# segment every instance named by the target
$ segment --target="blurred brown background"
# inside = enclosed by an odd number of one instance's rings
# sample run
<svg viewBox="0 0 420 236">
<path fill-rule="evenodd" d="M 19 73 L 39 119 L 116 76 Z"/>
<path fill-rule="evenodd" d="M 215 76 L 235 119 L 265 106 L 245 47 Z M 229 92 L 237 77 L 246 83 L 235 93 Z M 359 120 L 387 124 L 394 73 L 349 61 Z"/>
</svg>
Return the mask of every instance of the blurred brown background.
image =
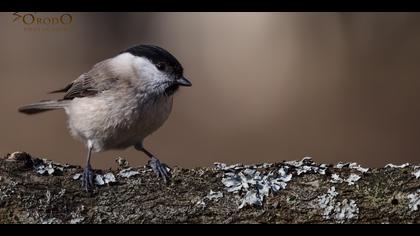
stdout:
<svg viewBox="0 0 420 236">
<path fill-rule="evenodd" d="M 41 30 L 29 30 L 24 24 L 13 21 L 12 13 L 0 13 L 1 39 L 0 54 L 0 154 L 19 150 L 64 163 L 83 164 L 86 154 L 86 148 L 68 134 L 65 114 L 61 110 L 33 116 L 26 116 L 17 112 L 18 106 L 31 102 L 55 97 L 45 93 L 62 87 L 101 60 L 113 56 L 123 49 L 139 43 L 150 43 L 162 46 L 174 54 L 184 65 L 187 77 L 192 81 L 194 87 L 182 89 L 176 96 L 172 115 L 163 127 L 145 141 L 145 145 L 163 161 L 170 165 L 178 165 L 184 167 L 208 166 L 217 161 L 232 163 L 274 162 L 311 156 L 318 162 L 356 161 L 370 167 L 381 166 L 387 163 L 420 162 L 420 106 L 418 102 L 420 98 L 420 14 L 416 13 L 71 13 L 74 21 L 64 29 L 60 26 L 30 25 Z M 145 164 L 148 158 L 143 154 L 130 149 L 124 151 L 111 151 L 94 155 L 94 168 L 108 168 L 113 166 L 115 157 L 122 156 L 135 165 Z M 63 13 L 38 13 L 39 17 L 59 16 Z"/>
</svg>

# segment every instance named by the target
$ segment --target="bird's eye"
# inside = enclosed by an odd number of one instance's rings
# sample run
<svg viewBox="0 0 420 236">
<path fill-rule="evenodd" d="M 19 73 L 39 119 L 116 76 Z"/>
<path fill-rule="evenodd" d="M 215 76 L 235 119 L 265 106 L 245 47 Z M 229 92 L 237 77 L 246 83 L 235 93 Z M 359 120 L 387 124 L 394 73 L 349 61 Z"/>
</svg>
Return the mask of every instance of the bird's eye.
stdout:
<svg viewBox="0 0 420 236">
<path fill-rule="evenodd" d="M 158 63 L 156 66 L 158 70 L 163 71 L 166 69 L 166 65 L 163 63 Z"/>
</svg>

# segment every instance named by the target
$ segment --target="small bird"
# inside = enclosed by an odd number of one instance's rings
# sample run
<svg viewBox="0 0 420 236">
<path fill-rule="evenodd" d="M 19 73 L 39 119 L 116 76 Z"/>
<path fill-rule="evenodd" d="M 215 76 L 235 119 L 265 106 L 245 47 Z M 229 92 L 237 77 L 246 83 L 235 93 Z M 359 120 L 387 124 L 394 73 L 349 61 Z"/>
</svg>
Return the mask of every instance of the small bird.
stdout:
<svg viewBox="0 0 420 236">
<path fill-rule="evenodd" d="M 163 125 L 171 112 L 173 101 L 173 96 L 180 86 L 192 86 L 191 82 L 184 77 L 182 65 L 172 54 L 158 46 L 150 45 L 137 45 L 121 52 L 114 57 L 102 61 L 94 65 L 91 70 L 81 75 L 75 80 L 62 89 L 56 90 L 49 93 L 64 93 L 63 98 L 56 100 L 46 100 L 20 107 L 19 111 L 26 114 L 35 114 L 49 110 L 64 109 L 68 117 L 69 128 L 72 135 L 86 144 L 87 148 L 87 158 L 82 180 L 82 185 L 88 192 L 94 188 L 94 175 L 91 165 L 92 152 L 100 152 L 112 149 L 125 149 L 132 146 L 146 154 L 149 158 L 149 164 L 153 171 L 166 182 L 171 178 L 165 164 L 161 163 L 153 154 L 144 148 L 143 140 Z"/>
</svg>

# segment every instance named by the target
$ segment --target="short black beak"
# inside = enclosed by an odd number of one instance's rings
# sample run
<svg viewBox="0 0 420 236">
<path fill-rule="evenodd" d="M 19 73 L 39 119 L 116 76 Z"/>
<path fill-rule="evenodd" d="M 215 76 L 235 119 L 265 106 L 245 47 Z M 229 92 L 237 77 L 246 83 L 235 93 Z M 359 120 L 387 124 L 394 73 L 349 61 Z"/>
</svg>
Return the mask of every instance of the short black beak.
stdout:
<svg viewBox="0 0 420 236">
<path fill-rule="evenodd" d="M 192 86 L 192 83 L 184 77 L 180 77 L 180 78 L 176 80 L 176 83 L 181 86 L 185 86 L 188 87 Z"/>
</svg>

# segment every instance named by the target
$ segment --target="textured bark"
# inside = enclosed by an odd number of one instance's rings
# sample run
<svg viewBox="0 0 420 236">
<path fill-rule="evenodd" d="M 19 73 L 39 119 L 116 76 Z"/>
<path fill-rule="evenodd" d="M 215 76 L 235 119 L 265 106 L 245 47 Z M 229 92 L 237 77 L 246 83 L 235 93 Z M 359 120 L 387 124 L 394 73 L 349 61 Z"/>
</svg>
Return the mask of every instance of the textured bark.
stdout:
<svg viewBox="0 0 420 236">
<path fill-rule="evenodd" d="M 413 174 L 416 167 L 372 169 L 364 173 L 351 168 L 336 168 L 328 166 L 324 174 L 312 172 L 297 174 L 295 168 L 283 162 L 267 167 L 258 167 L 262 173 L 289 166 L 293 177 L 287 184 L 285 189 L 272 193 L 265 198 L 261 206 L 247 205 L 239 210 L 239 206 L 246 192 L 240 191 L 236 193 L 227 192 L 222 180 L 226 171 L 214 168 L 185 169 L 177 168 L 171 169 L 172 181 L 166 185 L 161 181 L 146 167 L 133 168 L 141 173 L 128 178 L 117 176 L 118 170 L 112 171 L 117 178 L 117 182 L 98 187 L 90 194 L 80 188 L 80 180 L 73 180 L 74 175 L 83 171 L 79 166 L 63 166 L 63 171 L 57 169 L 50 175 L 37 173 L 34 167 L 46 162 L 24 153 L 15 153 L 0 159 L 0 223 L 7 223 L 420 223 L 420 209 L 415 210 L 417 204 L 413 198 L 420 187 L 420 180 Z M 352 172 L 362 177 L 351 185 L 346 182 L 340 183 L 331 183 L 332 175 L 349 176 Z M 213 199 L 208 197 L 210 190 L 223 193 L 223 197 Z M 345 210 L 343 205 L 354 200 L 353 210 Z M 334 187 L 336 194 L 327 194 Z M 98 174 L 112 172 L 96 170 Z M 328 209 L 325 205 L 333 206 Z"/>
</svg>

